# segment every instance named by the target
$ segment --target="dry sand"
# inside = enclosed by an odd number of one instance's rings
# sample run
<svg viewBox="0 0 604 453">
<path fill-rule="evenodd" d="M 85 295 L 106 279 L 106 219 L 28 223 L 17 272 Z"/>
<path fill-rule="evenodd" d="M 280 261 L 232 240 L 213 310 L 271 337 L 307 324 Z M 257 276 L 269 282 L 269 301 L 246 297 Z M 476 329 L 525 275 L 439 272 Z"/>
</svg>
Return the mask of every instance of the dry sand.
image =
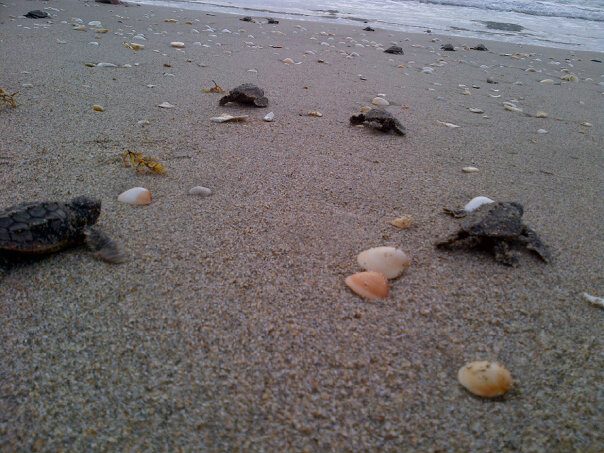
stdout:
<svg viewBox="0 0 604 453">
<path fill-rule="evenodd" d="M 384 31 L 362 32 L 363 28 L 284 20 L 278 25 L 240 22 L 237 16 L 54 0 L 0 4 L 0 86 L 18 93 L 18 108 L 0 110 L 0 205 L 89 194 L 103 199 L 102 228 L 123 243 L 131 260 L 117 267 L 96 260 L 82 247 L 10 269 L 0 283 L 0 451 L 453 451 L 593 452 L 602 450 L 602 311 L 581 299 L 580 292 L 604 295 L 603 176 L 604 87 L 602 54 L 485 42 L 490 52 L 439 50 L 441 43 L 474 46 L 476 40 Z M 435 250 L 434 242 L 454 231 L 459 222 L 442 214 L 442 207 L 457 207 L 477 195 L 523 203 L 526 220 L 554 250 L 555 263 L 548 265 L 523 252 L 517 269 L 499 265 L 486 253 Z M 352 294 L 342 281 L 357 270 L 356 253 L 376 245 L 395 245 L 413 255 L 412 268 L 393 284 L 388 300 L 369 303 Z M 497 402 L 472 397 L 456 380 L 457 371 L 467 360 L 499 360 L 514 374 L 516 388 Z M 348 126 L 348 117 L 383 92 L 408 131 L 406 138 Z M 227 89 L 248 80 L 262 86 L 271 101 L 268 110 L 218 105 L 219 95 L 201 93 L 214 80 Z M 126 148 L 155 156 L 167 165 L 167 176 L 140 175 L 120 164 L 119 156 Z M 149 188 L 155 198 L 151 205 L 138 208 L 116 202 L 118 193 L 135 185 Z M 388 55 L 370 45 L 356 48 L 347 38 L 402 45 L 404 56 Z M 72 30 L 73 18 L 101 21 L 108 34 Z M 251 115 L 248 123 L 214 124 L 208 119 L 223 112 Z M 501 102 L 515 99 L 525 113 L 549 112 L 545 120 L 504 110 Z M 399 231 L 386 222 L 404 213 L 415 217 L 415 227 Z M 123 46 L 136 32 L 145 34 L 145 49 L 136 53 Z M 17 16 L 47 6 L 52 19 L 32 20 Z M 207 199 L 186 195 L 195 184 L 210 187 L 214 193 Z M 579 82 L 560 83 L 563 67 L 578 76 Z M 133 67 L 89 68 L 88 63 L 108 62 Z M 170 47 L 170 41 L 184 41 L 184 52 Z M 275 123 L 261 121 L 268 111 L 275 111 Z M 320 109 L 322 119 L 298 115 Z M 166 100 L 177 107 L 168 111 L 156 106 Z M 468 164 L 480 168 L 477 174 L 460 171 Z M 289 57 L 302 64 L 285 66 L 280 60 Z M 104 105 L 105 112 L 93 112 L 92 104 Z M 469 107 L 484 109 L 486 116 L 470 112 Z M 452 130 L 437 121 L 461 125 Z M 419 72 L 433 64 L 433 75 Z"/>
</svg>

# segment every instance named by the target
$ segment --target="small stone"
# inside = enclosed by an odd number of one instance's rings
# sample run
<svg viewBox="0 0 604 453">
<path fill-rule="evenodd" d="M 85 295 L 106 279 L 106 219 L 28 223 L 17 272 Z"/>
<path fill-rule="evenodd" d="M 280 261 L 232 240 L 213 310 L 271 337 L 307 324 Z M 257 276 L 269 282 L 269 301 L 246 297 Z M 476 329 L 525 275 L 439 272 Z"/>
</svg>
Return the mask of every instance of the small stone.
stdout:
<svg viewBox="0 0 604 453">
<path fill-rule="evenodd" d="M 166 101 L 158 105 L 158 107 L 166 109 L 170 109 L 175 108 L 175 106 Z"/>
<path fill-rule="evenodd" d="M 445 44 L 441 46 L 441 49 L 445 51 L 455 51 L 455 49 L 453 45 L 449 43 L 450 44 Z"/>
<path fill-rule="evenodd" d="M 176 48 L 184 48 L 185 46 L 184 42 L 181 42 L 175 41 L 170 43 L 170 46 Z"/>
<path fill-rule="evenodd" d="M 286 58 L 282 60 L 283 63 L 288 64 L 295 64 L 294 60 L 290 58 Z"/>
<path fill-rule="evenodd" d="M 537 111 L 535 115 L 536 118 L 546 118 L 548 117 L 548 113 L 543 111 Z"/>
<path fill-rule="evenodd" d="M 374 105 L 379 106 L 387 106 L 391 104 L 388 101 L 381 97 L 376 97 L 370 102 Z"/>
<path fill-rule="evenodd" d="M 486 82 L 490 84 L 497 84 L 498 82 L 493 79 L 489 77 L 489 78 L 486 79 Z"/>
<path fill-rule="evenodd" d="M 93 110 L 99 112 L 104 112 L 105 109 L 100 105 L 96 104 L 95 103 L 92 107 Z"/>
<path fill-rule="evenodd" d="M 201 186 L 195 186 L 190 189 L 188 193 L 190 194 L 188 195 L 194 195 L 202 197 L 207 197 L 211 195 L 212 195 L 212 192 L 209 188 Z"/>
<path fill-rule="evenodd" d="M 271 112 L 264 116 L 263 120 L 267 122 L 273 122 L 275 117 L 275 116 L 274 112 Z"/>
</svg>

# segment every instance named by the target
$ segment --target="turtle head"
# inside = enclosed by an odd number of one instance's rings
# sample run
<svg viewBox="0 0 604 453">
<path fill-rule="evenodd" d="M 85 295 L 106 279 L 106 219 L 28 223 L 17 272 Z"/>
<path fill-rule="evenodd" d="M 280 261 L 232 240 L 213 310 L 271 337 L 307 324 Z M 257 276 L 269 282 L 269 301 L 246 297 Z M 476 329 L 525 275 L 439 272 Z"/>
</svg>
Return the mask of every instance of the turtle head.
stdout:
<svg viewBox="0 0 604 453">
<path fill-rule="evenodd" d="M 98 199 L 92 198 L 85 196 L 80 196 L 71 200 L 69 206 L 77 213 L 77 217 L 80 223 L 84 225 L 93 225 L 97 220 L 101 211 L 101 201 Z"/>
<path fill-rule="evenodd" d="M 359 125 L 364 123 L 365 119 L 365 115 L 362 113 L 360 114 L 351 116 L 350 119 L 350 124 L 353 125 Z"/>
</svg>

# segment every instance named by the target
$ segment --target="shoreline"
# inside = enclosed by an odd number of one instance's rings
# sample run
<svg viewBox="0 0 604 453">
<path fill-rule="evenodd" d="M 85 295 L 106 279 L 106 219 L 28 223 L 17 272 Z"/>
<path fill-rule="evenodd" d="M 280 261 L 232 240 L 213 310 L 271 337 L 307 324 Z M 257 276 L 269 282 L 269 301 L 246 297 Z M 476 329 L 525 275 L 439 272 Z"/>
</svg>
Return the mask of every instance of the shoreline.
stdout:
<svg viewBox="0 0 604 453">
<path fill-rule="evenodd" d="M 594 396 L 602 371 L 601 310 L 583 299 L 581 293 L 604 296 L 603 219 L 604 67 L 601 54 L 485 41 L 488 51 L 470 50 L 480 39 L 453 39 L 454 53 L 439 49 L 449 38 L 288 20 L 276 25 L 242 22 L 235 16 L 141 6 L 125 7 L 86 2 L 32 0 L 0 7 L 0 88 L 18 92 L 17 107 L 0 109 L 0 176 L 6 189 L 0 192 L 1 209 L 21 202 L 48 199 L 65 201 L 82 193 L 103 200 L 98 227 L 124 246 L 129 261 L 116 267 L 99 261 L 82 246 L 9 269 L 0 282 L 0 450 L 75 451 L 235 451 L 596 451 L 604 441 L 600 427 L 601 394 Z M 554 262 L 544 265 L 527 250 L 519 250 L 519 268 L 501 266 L 485 251 L 435 249 L 435 243 L 459 229 L 459 221 L 443 214 L 443 208 L 459 208 L 477 195 L 524 205 L 524 221 L 552 248 Z M 390 295 L 383 301 L 365 301 L 347 289 L 344 278 L 360 270 L 355 259 L 362 250 L 392 245 L 411 255 L 411 267 L 390 285 Z M 500 400 L 485 400 L 470 395 L 456 380 L 459 368 L 475 359 L 501 362 L 511 373 L 516 386 Z M 404 124 L 406 137 L 350 126 L 348 119 L 380 94 L 391 103 L 386 109 Z M 270 101 L 267 109 L 218 104 L 221 95 L 201 92 L 215 81 L 227 90 L 248 81 L 261 87 Z M 144 174 L 123 166 L 121 156 L 125 149 L 155 157 L 166 169 L 166 175 Z M 118 202 L 117 195 L 135 186 L 151 190 L 152 204 L 137 207 Z M 216 124 L 209 119 L 224 113 L 249 116 L 246 122 Z M 49 21 L 18 18 L 29 10 L 49 8 Z M 400 231 L 388 222 L 405 214 L 413 217 L 413 227 Z M 193 186 L 209 187 L 213 195 L 203 198 L 187 194 Z M 404 56 L 383 53 L 392 43 L 403 47 Z M 123 43 L 144 44 L 138 52 Z M 272 110 L 275 121 L 262 121 Z"/>
</svg>

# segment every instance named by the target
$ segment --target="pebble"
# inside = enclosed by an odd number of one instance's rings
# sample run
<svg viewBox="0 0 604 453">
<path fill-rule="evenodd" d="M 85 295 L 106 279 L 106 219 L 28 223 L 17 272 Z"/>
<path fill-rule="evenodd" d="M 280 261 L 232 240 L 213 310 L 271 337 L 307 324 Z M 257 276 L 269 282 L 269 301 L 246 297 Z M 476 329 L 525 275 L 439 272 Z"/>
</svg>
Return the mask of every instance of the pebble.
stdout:
<svg viewBox="0 0 604 453">
<path fill-rule="evenodd" d="M 386 106 L 390 105 L 388 101 L 383 98 L 379 97 L 375 97 L 371 102 L 373 105 L 380 106 Z"/>
<path fill-rule="evenodd" d="M 92 107 L 93 110 L 99 112 L 104 112 L 105 109 L 100 105 L 96 104 L 95 103 Z"/>
<path fill-rule="evenodd" d="M 474 113 L 477 113 L 480 114 L 485 112 L 481 109 L 479 108 L 469 108 L 469 112 L 470 111 Z"/>
<path fill-rule="evenodd" d="M 388 282 L 385 276 L 377 272 L 360 272 L 349 276 L 345 280 L 346 285 L 352 290 L 360 296 L 371 300 L 380 299 L 384 299 L 388 297 L 389 289 Z"/>
<path fill-rule="evenodd" d="M 271 112 L 264 116 L 263 120 L 267 122 L 273 122 L 274 120 L 275 115 L 274 112 Z"/>
<path fill-rule="evenodd" d="M 478 196 L 469 201 L 464 207 L 464 211 L 470 213 L 468 212 L 472 212 L 477 209 L 481 206 L 485 204 L 492 203 L 494 203 L 494 200 L 484 196 Z"/>
<path fill-rule="evenodd" d="M 190 194 L 188 195 L 194 195 L 203 197 L 207 197 L 211 195 L 212 193 L 211 189 L 201 186 L 195 186 L 190 189 L 188 193 Z"/>
<path fill-rule="evenodd" d="M 237 122 L 246 121 L 248 117 L 248 115 L 233 116 L 228 114 L 222 114 L 221 116 L 215 117 L 210 118 L 210 121 L 217 123 L 232 122 Z"/>
<path fill-rule="evenodd" d="M 406 229 L 411 227 L 413 223 L 413 217 L 409 215 L 404 215 L 402 216 L 397 218 L 390 221 L 389 223 L 394 226 L 400 229 Z"/>
<path fill-rule="evenodd" d="M 175 41 L 170 43 L 170 46 L 176 48 L 184 48 L 185 46 L 184 42 L 181 42 Z"/>
<path fill-rule="evenodd" d="M 466 173 L 474 173 L 479 171 L 479 169 L 475 167 L 469 166 L 461 168 L 463 169 L 461 170 Z"/>
<path fill-rule="evenodd" d="M 168 109 L 174 108 L 176 107 L 168 102 L 164 102 L 160 104 L 159 103 L 158 107 Z"/>
<path fill-rule="evenodd" d="M 548 113 L 543 111 L 537 111 L 535 115 L 536 118 L 546 118 L 548 117 Z"/>
<path fill-rule="evenodd" d="M 388 279 L 398 278 L 410 265 L 411 261 L 407 254 L 401 250 L 393 247 L 384 246 L 380 247 L 371 248 L 360 253 L 357 257 L 357 261 L 360 267 L 366 270 L 381 273 Z"/>
<path fill-rule="evenodd" d="M 151 194 L 147 189 L 140 187 L 134 187 L 120 194 L 117 199 L 121 202 L 127 203 L 133 205 L 146 205 L 150 204 L 152 199 Z"/>
<path fill-rule="evenodd" d="M 484 397 L 495 397 L 503 395 L 512 387 L 513 383 L 512 377 L 509 371 L 503 366 L 493 362 L 481 361 L 477 361 L 464 365 L 458 372 L 458 380 L 467 390 L 476 395 Z"/>
</svg>

